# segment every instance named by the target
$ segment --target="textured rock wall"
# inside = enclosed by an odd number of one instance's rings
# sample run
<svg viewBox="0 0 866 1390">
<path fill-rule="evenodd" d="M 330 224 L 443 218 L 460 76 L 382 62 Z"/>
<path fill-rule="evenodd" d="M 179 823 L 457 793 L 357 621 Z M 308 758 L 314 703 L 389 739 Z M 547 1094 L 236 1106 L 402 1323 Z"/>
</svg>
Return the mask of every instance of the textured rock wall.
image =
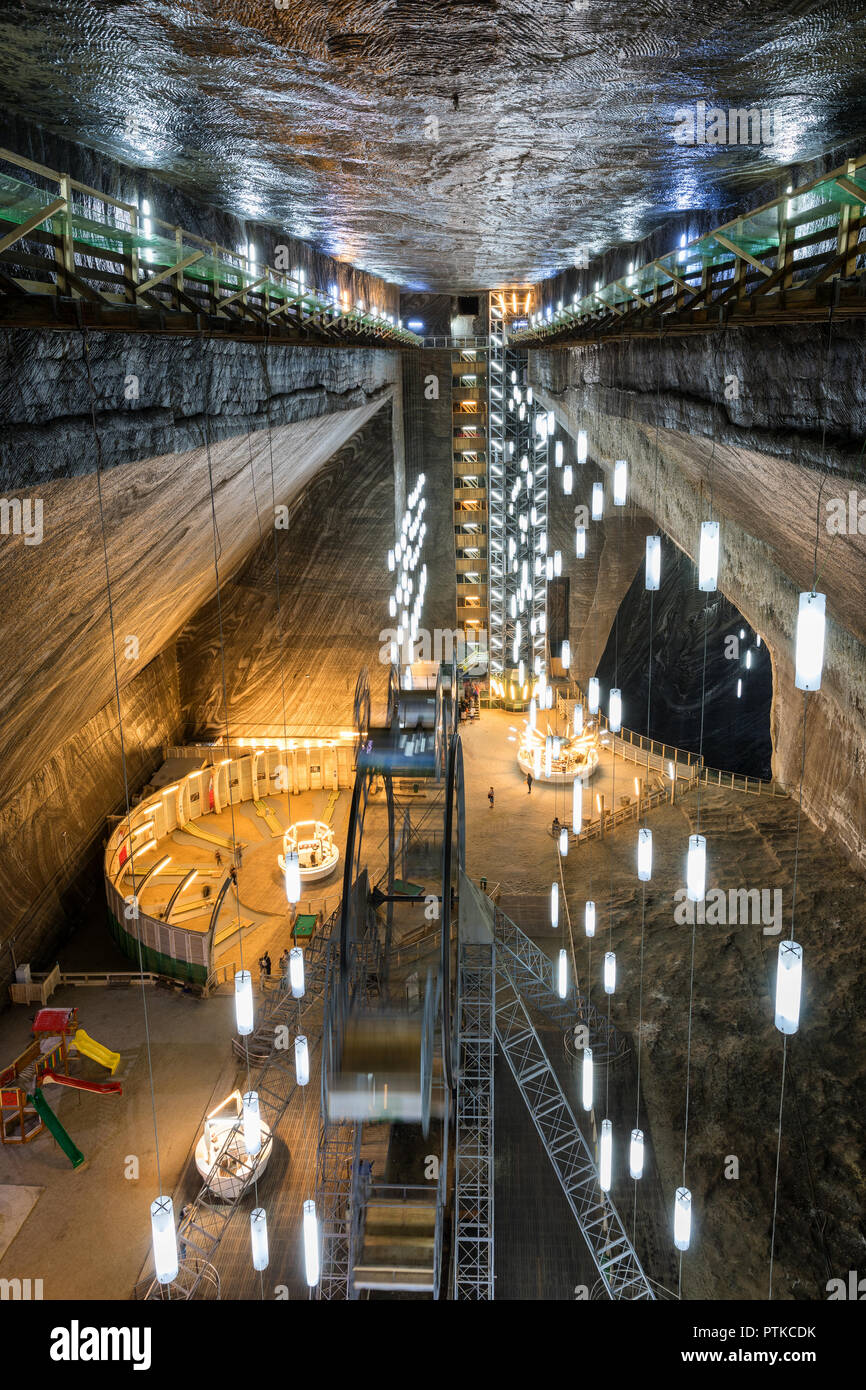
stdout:
<svg viewBox="0 0 866 1390">
<path fill-rule="evenodd" d="M 131 794 L 162 760 L 162 746 L 177 739 L 182 731 L 178 674 L 172 648 L 155 657 L 121 692 L 119 721 L 116 701 L 112 699 L 82 724 L 70 723 L 68 737 L 58 725 L 58 742 L 43 764 L 0 803 L 0 891 L 4 904 L 2 940 L 0 947 L 0 991 L 3 999 L 16 962 L 45 962 L 60 937 L 75 927 L 80 873 L 104 839 L 107 813 L 125 810 L 127 786 Z"/>
<path fill-rule="evenodd" d="M 740 344 L 749 357 L 748 379 L 761 450 L 711 438 L 701 432 L 725 408 L 723 359 L 708 401 L 701 402 L 701 354 L 681 360 L 678 381 L 667 379 L 664 356 L 654 363 L 655 345 L 643 345 L 642 381 L 649 385 L 658 373 L 666 423 L 654 436 L 654 392 L 608 386 L 596 392 L 586 386 L 587 377 L 610 381 L 617 369 L 615 356 L 593 348 L 531 356 L 536 385 L 551 399 L 571 432 L 588 427 L 591 456 L 608 472 L 617 456 L 630 459 L 630 497 L 695 561 L 701 521 L 712 515 L 721 521 L 720 589 L 764 639 L 773 665 L 773 773 L 796 793 L 801 776 L 803 697 L 794 687 L 793 655 L 798 591 L 811 587 L 817 568 L 821 589 L 827 593 L 828 626 L 822 691 L 809 697 L 803 805 L 816 824 L 833 835 L 861 869 L 866 866 L 864 763 L 866 756 L 866 717 L 862 694 L 866 680 L 866 536 L 829 536 L 825 528 L 825 501 L 856 486 L 850 461 L 858 414 L 852 403 L 849 416 L 835 401 L 851 402 L 858 380 L 857 339 L 844 339 L 827 394 L 837 443 L 829 476 L 803 460 L 820 458 L 823 394 L 815 402 L 822 409 L 798 418 L 788 399 L 800 381 L 808 392 L 805 351 L 798 335 L 777 334 L 772 368 L 760 374 L 760 342 Z M 640 360 L 636 344 L 618 357 L 620 371 Z M 773 422 L 788 419 L 777 454 L 767 447 L 777 436 Z"/>
<path fill-rule="evenodd" d="M 221 609 L 211 599 L 188 622 L 177 640 L 183 710 L 190 733 L 208 738 L 226 735 L 226 711 L 222 688 L 224 652 L 230 734 L 282 736 L 286 725 L 293 734 L 322 728 L 351 728 L 355 684 L 360 668 L 368 667 L 375 700 L 385 693 L 388 665 L 379 662 L 380 632 L 389 626 L 388 597 L 391 587 L 385 556 L 392 537 L 393 493 L 391 425 L 383 411 L 328 461 L 291 508 L 288 530 L 267 531 L 235 578 L 221 589 Z"/>
<path fill-rule="evenodd" d="M 81 335 L 0 330 L 0 482 L 5 490 L 21 490 L 47 479 L 94 472 L 98 458 L 91 409 L 95 409 L 102 467 L 194 450 L 217 442 L 342 411 L 361 410 L 392 392 L 399 379 L 399 354 L 382 351 L 284 347 L 135 335 L 89 333 L 86 347 Z"/>
</svg>

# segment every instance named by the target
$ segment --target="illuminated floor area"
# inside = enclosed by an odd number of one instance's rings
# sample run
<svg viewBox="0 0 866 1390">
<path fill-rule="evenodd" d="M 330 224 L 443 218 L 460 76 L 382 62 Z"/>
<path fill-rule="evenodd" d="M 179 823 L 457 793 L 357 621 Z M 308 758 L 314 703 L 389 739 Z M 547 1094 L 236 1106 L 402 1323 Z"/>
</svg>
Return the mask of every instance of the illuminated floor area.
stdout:
<svg viewBox="0 0 866 1390">
<path fill-rule="evenodd" d="M 562 810 L 563 791 L 537 785 L 529 797 L 509 740 L 514 716 L 493 711 L 465 727 L 468 872 L 501 887 L 504 908 L 551 955 L 565 944 L 580 986 L 604 1009 L 600 957 L 610 945 L 618 955 L 618 989 L 610 1005 L 613 1023 L 631 1039 L 631 1054 L 611 1072 L 607 1105 L 619 1137 L 634 1123 L 636 1043 L 642 1009 L 641 1115 L 652 1149 L 652 1174 L 633 1213 L 634 1187 L 620 1174 L 613 1192 L 650 1274 L 669 1288 L 676 1279 L 664 1226 L 681 1159 L 690 930 L 672 921 L 672 895 L 698 808 L 696 790 L 650 813 L 657 855 L 644 906 L 634 871 L 635 826 L 629 823 L 604 841 L 573 847 L 563 866 L 570 915 L 554 933 L 548 918 L 549 885 L 559 869 L 549 821 Z M 690 1258 L 684 1297 L 764 1297 L 780 1061 L 769 993 L 776 937 L 751 924 L 701 927 L 696 934 L 691 1101 L 701 1117 L 691 1143 L 690 1174 L 700 1237 Z M 144 1269 L 149 1251 L 147 1208 L 153 1194 L 127 1172 L 153 1170 L 153 1130 L 141 994 L 135 990 L 66 988 L 51 1003 L 77 1006 L 88 1033 L 121 1054 L 122 1097 L 52 1091 L 51 1103 L 88 1162 L 75 1172 L 48 1134 L 20 1149 L 3 1149 L 3 1183 L 38 1189 L 32 1210 L 21 1209 L 0 1264 L 0 1278 L 42 1278 L 45 1298 L 129 1297 Z M 864 1140 L 859 1078 L 845 1059 L 866 1052 L 861 1023 L 836 1020 L 822 1000 L 854 998 L 864 953 L 862 925 L 862 885 L 804 821 L 800 849 L 802 907 L 818 933 L 803 1010 L 811 1011 L 809 1051 L 789 1050 L 794 1086 L 786 1110 L 780 1198 L 786 1211 L 777 1253 L 781 1296 L 820 1297 L 824 1240 L 835 1265 L 854 1258 L 856 1234 L 844 1213 L 827 1222 L 820 1209 L 822 1194 L 852 1181 L 844 1155 L 861 1151 Z M 204 1000 L 161 990 L 146 991 L 164 1187 L 180 1210 L 200 1189 L 192 1154 L 205 1115 L 247 1077 L 229 1045 L 234 1031 L 230 989 Z M 592 1277 L 578 1233 L 554 1240 L 557 1223 L 570 1221 L 537 1136 L 522 1123 L 522 1104 L 504 1067 L 497 1071 L 497 1260 L 499 1297 L 564 1298 Z M 317 1021 L 310 1017 L 312 1083 L 292 1100 L 276 1131 L 277 1147 L 259 1190 L 268 1208 L 272 1259 L 264 1282 L 251 1270 L 246 1221 L 232 1222 L 217 1260 L 223 1298 L 306 1299 L 299 1225 L 300 1204 L 314 1179 L 319 1110 Z M 795 803 L 704 788 L 700 815 L 712 851 L 710 884 L 779 885 L 789 906 Z M 256 960 L 266 945 L 274 962 L 287 942 L 274 838 L 249 817 L 240 880 L 244 912 L 260 914 L 245 939 L 245 961 Z M 437 947 L 418 905 L 394 910 L 395 981 L 425 967 Z M 370 801 L 363 842 L 373 878 L 384 869 L 385 803 L 379 792 Z M 13 1008 L 0 1015 L 0 1057 L 14 1057 L 26 1045 L 33 1009 Z M 555 1029 L 544 1036 L 559 1077 L 579 1114 L 576 1070 Z M 633 767 L 605 756 L 592 789 L 633 790 Z M 367 1125 L 364 1152 L 375 1156 L 377 1177 L 389 1169 L 387 1131 Z M 599 905 L 598 937 L 590 944 L 581 933 L 581 906 L 591 890 Z M 428 891 L 436 891 L 435 853 L 412 861 L 412 878 Z M 326 792 L 292 798 L 292 819 L 321 814 Z M 310 907 L 336 907 L 339 884 L 311 887 Z M 840 1141 L 829 1154 L 816 1147 L 828 1120 L 830 1106 Z M 741 1156 L 738 1183 L 720 1181 L 719 1166 L 728 1153 Z M 342 793 L 333 816 L 342 853 L 348 797 Z M 550 1232 L 543 1259 L 526 1260 L 540 1228 Z M 79 1074 L 104 1080 L 104 1072 L 85 1060 Z M 531 1204 L 514 1200 L 529 1181 L 534 1195 Z M 645 926 L 642 1003 L 640 965 L 642 917 Z M 486 802 L 490 783 L 496 788 L 494 810 Z M 226 815 L 212 822 L 225 833 Z M 730 1250 L 741 1251 L 731 1272 Z"/>
<path fill-rule="evenodd" d="M 229 921 L 228 929 L 217 922 L 213 963 L 232 974 L 241 961 L 257 961 L 267 949 L 274 963 L 285 948 L 292 945 L 283 874 L 277 861 L 282 849 L 282 835 L 272 828 L 328 814 L 339 846 L 344 838 L 350 800 L 350 793 L 341 792 L 334 803 L 329 791 L 318 790 L 289 795 L 272 795 L 262 799 L 270 814 L 270 823 L 257 814 L 251 801 L 204 816 L 195 821 L 196 837 L 179 828 L 159 842 L 145 856 L 137 855 L 136 862 L 140 874 L 170 855 L 174 877 L 156 873 L 147 880 L 140 896 L 141 909 L 147 914 L 161 916 L 179 882 L 178 871 L 197 869 L 197 877 L 179 898 L 170 919 L 188 930 L 208 930 L 217 888 L 232 862 L 231 840 L 241 845 L 238 874 L 241 931 L 232 928 L 237 921 L 233 891 L 220 915 Z M 305 883 L 298 912 L 329 914 L 338 902 L 342 884 L 340 862 L 328 878 Z M 124 894 L 132 891 L 129 875 L 123 881 Z M 202 884 L 209 885 L 209 896 L 202 898 Z"/>
</svg>

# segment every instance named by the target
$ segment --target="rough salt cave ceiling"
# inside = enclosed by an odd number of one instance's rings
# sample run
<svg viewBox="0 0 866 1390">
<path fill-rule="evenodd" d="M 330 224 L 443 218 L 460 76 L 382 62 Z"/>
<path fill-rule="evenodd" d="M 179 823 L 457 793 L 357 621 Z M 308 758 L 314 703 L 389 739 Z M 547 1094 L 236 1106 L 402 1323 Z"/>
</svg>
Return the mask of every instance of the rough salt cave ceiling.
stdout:
<svg viewBox="0 0 866 1390">
<path fill-rule="evenodd" d="M 810 158 L 866 130 L 866 91 L 856 64 L 866 42 L 866 7 L 859 3 L 676 3 L 672 0 L 351 0 L 327 4 L 303 0 L 131 0 L 125 3 L 31 0 L 6 5 L 0 21 L 0 102 L 57 132 L 175 180 L 186 190 L 250 219 L 272 222 L 363 268 L 417 288 L 482 288 L 511 279 L 539 279 L 572 262 L 577 247 L 591 253 L 643 236 L 673 210 L 724 207 L 786 165 Z M 673 141 L 674 111 L 702 99 L 721 108 L 756 106 L 773 111 L 774 145 L 685 148 Z"/>
</svg>

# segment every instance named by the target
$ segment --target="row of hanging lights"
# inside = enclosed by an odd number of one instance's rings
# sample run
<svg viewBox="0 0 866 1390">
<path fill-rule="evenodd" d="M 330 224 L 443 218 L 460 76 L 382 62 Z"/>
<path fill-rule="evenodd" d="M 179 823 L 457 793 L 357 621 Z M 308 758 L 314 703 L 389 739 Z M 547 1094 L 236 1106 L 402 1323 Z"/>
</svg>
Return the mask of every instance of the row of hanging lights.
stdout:
<svg viewBox="0 0 866 1390">
<path fill-rule="evenodd" d="M 816 692 L 821 686 L 826 628 L 826 595 L 813 589 L 800 594 L 795 637 L 795 686 L 805 692 Z M 803 954 L 801 945 L 792 939 L 779 943 L 778 952 L 774 1025 L 785 1036 L 798 1031 L 802 982 Z M 698 558 L 698 589 L 708 594 L 717 591 L 720 547 L 720 522 L 709 520 L 701 523 Z M 695 903 L 704 901 L 706 889 L 706 837 L 695 833 L 689 837 L 686 864 L 686 898 Z M 676 1190 L 674 1204 L 674 1245 L 680 1252 L 688 1250 L 691 1241 L 691 1191 L 683 1185 Z M 610 1190 L 613 1147 L 612 1123 L 607 1118 L 602 1121 L 599 1150 L 599 1181 L 603 1192 Z M 657 534 L 646 537 L 645 588 L 650 592 L 659 590 L 661 574 L 661 536 Z M 652 876 L 652 831 L 646 827 L 639 829 L 637 852 L 638 879 L 646 883 Z M 637 1181 L 643 1174 L 645 1146 L 644 1133 L 637 1127 L 630 1132 L 629 1173 Z M 591 1047 L 583 1050 L 581 1095 L 585 1111 L 593 1109 L 593 1059 Z M 609 694 L 609 729 L 616 734 L 622 727 L 622 691 L 613 687 Z M 617 460 L 614 476 L 614 505 L 623 505 L 626 496 L 627 463 Z M 604 955 L 603 980 L 605 993 L 613 994 L 616 987 L 616 953 L 609 951 Z M 573 833 L 579 833 L 582 822 L 582 788 L 575 779 L 572 824 Z M 592 489 L 591 519 L 600 520 L 603 515 L 603 484 L 595 482 Z M 587 700 L 589 714 L 598 714 L 600 702 L 598 677 L 589 678 Z M 587 899 L 585 906 L 585 933 L 588 939 L 596 935 L 596 903 Z M 586 527 L 575 528 L 575 558 L 586 556 Z M 553 885 L 551 900 L 551 923 L 558 926 L 558 885 Z M 586 431 L 578 433 L 578 462 L 585 462 L 587 455 Z M 564 479 L 564 492 L 570 496 L 570 480 Z"/>
</svg>

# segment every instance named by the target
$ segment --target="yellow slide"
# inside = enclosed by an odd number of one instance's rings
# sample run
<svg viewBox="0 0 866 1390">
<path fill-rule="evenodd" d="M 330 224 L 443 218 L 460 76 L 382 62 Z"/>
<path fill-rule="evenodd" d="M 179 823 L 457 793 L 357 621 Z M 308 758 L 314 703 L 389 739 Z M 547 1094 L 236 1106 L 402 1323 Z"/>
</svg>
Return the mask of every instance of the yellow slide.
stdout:
<svg viewBox="0 0 866 1390">
<path fill-rule="evenodd" d="M 113 1074 L 120 1062 L 120 1054 L 111 1051 L 91 1038 L 84 1029 L 78 1028 L 74 1035 L 72 1040 L 79 1053 L 87 1056 L 104 1066 Z"/>
</svg>

